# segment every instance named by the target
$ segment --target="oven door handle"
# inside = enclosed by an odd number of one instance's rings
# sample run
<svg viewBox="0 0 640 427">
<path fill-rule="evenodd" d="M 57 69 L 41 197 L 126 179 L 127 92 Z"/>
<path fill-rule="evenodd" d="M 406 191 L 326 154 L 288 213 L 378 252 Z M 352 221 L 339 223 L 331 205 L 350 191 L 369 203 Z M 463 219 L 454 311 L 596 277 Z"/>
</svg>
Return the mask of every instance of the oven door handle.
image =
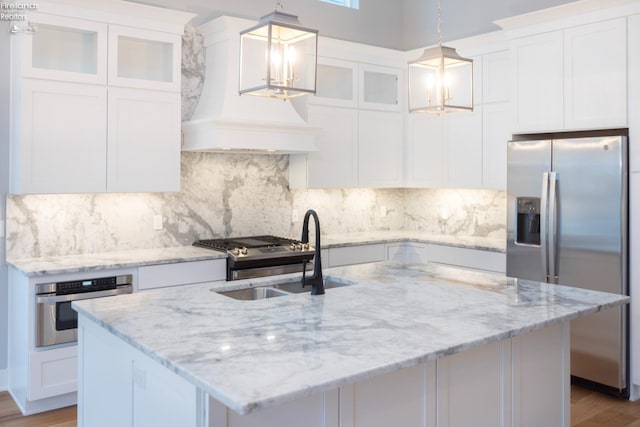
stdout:
<svg viewBox="0 0 640 427">
<path fill-rule="evenodd" d="M 132 285 L 127 285 L 125 286 L 121 286 L 115 289 L 100 291 L 82 293 L 63 295 L 36 295 L 36 303 L 42 304 L 64 302 L 87 299 L 105 297 L 132 293 Z"/>
</svg>

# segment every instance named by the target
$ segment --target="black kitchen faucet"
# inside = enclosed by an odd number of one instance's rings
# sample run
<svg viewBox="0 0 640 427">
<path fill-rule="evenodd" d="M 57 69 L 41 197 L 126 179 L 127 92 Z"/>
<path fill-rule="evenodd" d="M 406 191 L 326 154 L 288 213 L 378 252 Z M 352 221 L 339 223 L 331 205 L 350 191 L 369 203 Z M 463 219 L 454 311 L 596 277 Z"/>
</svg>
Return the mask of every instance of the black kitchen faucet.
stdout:
<svg viewBox="0 0 640 427">
<path fill-rule="evenodd" d="M 312 286 L 311 295 L 321 295 L 325 293 L 323 281 L 321 258 L 320 226 L 318 216 L 315 210 L 310 209 L 305 214 L 303 222 L 303 226 L 301 240 L 303 244 L 309 243 L 309 220 L 310 216 L 313 216 L 315 228 L 315 249 L 313 275 L 309 278 L 306 277 L 306 266 L 307 260 L 303 261 L 302 280 L 303 287 L 308 284 Z"/>
</svg>

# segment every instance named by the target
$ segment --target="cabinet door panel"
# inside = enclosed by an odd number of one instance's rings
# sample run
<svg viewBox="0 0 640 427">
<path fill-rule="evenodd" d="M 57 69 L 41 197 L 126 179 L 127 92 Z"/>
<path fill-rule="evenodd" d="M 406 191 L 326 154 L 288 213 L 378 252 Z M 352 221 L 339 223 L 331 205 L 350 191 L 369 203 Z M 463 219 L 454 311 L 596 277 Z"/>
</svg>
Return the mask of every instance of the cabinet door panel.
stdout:
<svg viewBox="0 0 640 427">
<path fill-rule="evenodd" d="M 506 190 L 507 160 L 507 141 L 511 139 L 510 107 L 509 103 L 498 103 L 483 106 L 483 123 L 482 127 L 483 137 L 483 176 L 482 187 L 486 188 L 502 190 Z"/>
<path fill-rule="evenodd" d="M 108 191 L 113 192 L 134 192 L 179 191 L 180 179 L 180 93 L 165 93 L 128 89 L 109 89 L 108 152 Z"/>
<path fill-rule="evenodd" d="M 359 101 L 358 106 L 362 108 L 389 111 L 400 111 L 400 103 L 401 72 L 399 69 L 365 64 L 359 64 Z"/>
<path fill-rule="evenodd" d="M 481 107 L 476 107 L 473 112 L 466 113 L 458 113 L 450 115 L 448 118 L 448 187 L 457 188 L 480 188 L 482 184 L 482 114 Z"/>
<path fill-rule="evenodd" d="M 629 140 L 631 141 L 629 147 L 629 167 L 631 171 L 636 172 L 640 171 L 640 14 L 628 17 L 628 86 L 628 114 Z"/>
<path fill-rule="evenodd" d="M 510 55 L 509 51 L 500 51 L 483 56 L 482 61 L 483 76 L 482 83 L 482 101 L 484 104 L 488 103 L 509 101 L 510 95 Z"/>
<path fill-rule="evenodd" d="M 565 127 L 569 129 L 580 129 L 607 126 L 626 126 L 627 93 L 626 74 L 626 22 L 624 17 L 612 20 L 565 30 L 564 36 L 565 62 Z"/>
<path fill-rule="evenodd" d="M 359 142 L 358 147 L 359 171 L 359 186 L 364 187 L 392 187 L 401 185 L 402 177 L 402 152 L 403 148 L 402 139 L 402 116 L 397 113 L 391 113 L 367 111 L 359 111 Z"/>
<path fill-rule="evenodd" d="M 58 193 L 105 192 L 106 185 L 106 88 L 90 85 L 23 79 L 22 87 L 21 130 L 20 140 L 16 141 L 19 148 L 15 154 L 19 170 L 14 173 L 12 191 L 19 193 Z"/>
<path fill-rule="evenodd" d="M 22 77 L 28 77 L 69 81 L 79 83 L 87 83 L 102 84 L 106 83 L 107 55 L 107 25 L 102 23 L 44 14 L 35 12 L 28 14 L 38 28 L 36 32 L 22 37 L 21 64 Z"/>
<path fill-rule="evenodd" d="M 544 131 L 559 130 L 563 128 L 563 36 L 561 31 L 517 39 L 512 42 L 511 54 L 513 70 L 512 96 L 514 97 L 514 116 L 515 125 L 518 131 Z"/>
<path fill-rule="evenodd" d="M 181 39 L 179 35 L 112 25 L 109 28 L 109 56 L 108 79 L 109 85 L 160 90 L 179 91 L 181 80 L 180 60 L 181 56 Z"/>
<path fill-rule="evenodd" d="M 407 151 L 408 181 L 411 186 L 434 187 L 442 187 L 445 182 L 446 148 L 444 134 L 444 121 L 442 117 L 429 115 L 412 114 L 409 119 L 409 145 Z"/>
<path fill-rule="evenodd" d="M 307 183 L 309 188 L 334 188 L 353 187 L 357 186 L 358 161 L 357 156 L 358 124 L 358 114 L 356 110 L 314 106 L 309 108 L 309 124 L 320 127 L 321 131 L 316 141 L 319 151 L 309 153 L 307 158 L 308 164 L 308 176 Z"/>
</svg>

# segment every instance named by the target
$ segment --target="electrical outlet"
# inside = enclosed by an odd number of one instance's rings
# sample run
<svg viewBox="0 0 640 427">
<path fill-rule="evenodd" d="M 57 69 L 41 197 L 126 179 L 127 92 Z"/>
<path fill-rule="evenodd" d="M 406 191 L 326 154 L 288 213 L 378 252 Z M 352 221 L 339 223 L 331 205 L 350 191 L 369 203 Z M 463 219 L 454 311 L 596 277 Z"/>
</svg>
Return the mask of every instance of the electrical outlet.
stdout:
<svg viewBox="0 0 640 427">
<path fill-rule="evenodd" d="M 153 226 L 154 230 L 162 230 L 163 228 L 163 219 L 162 215 L 154 215 L 153 218 Z"/>
<path fill-rule="evenodd" d="M 293 209 L 292 212 L 292 216 L 291 220 L 294 224 L 295 223 L 300 221 L 299 214 L 298 210 L 297 209 Z"/>
</svg>

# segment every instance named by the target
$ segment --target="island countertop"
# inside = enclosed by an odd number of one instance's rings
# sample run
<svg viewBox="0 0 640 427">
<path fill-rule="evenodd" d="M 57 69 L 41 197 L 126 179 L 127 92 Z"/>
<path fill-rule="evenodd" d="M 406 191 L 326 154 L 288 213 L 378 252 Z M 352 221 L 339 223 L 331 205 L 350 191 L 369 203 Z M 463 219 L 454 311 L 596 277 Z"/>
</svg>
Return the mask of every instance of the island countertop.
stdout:
<svg viewBox="0 0 640 427">
<path fill-rule="evenodd" d="M 82 314 L 181 376 L 236 412 L 243 414 L 359 381 L 545 327 L 589 313 L 628 302 L 628 297 L 529 281 L 429 264 L 413 265 L 374 263 L 325 270 L 325 277 L 354 285 L 330 289 L 322 296 L 299 294 L 253 301 L 237 301 L 216 293 L 224 284 L 204 284 L 154 290 L 130 295 L 73 302 L 73 307 Z M 243 282 L 252 287 L 295 279 L 291 275 Z"/>
</svg>

